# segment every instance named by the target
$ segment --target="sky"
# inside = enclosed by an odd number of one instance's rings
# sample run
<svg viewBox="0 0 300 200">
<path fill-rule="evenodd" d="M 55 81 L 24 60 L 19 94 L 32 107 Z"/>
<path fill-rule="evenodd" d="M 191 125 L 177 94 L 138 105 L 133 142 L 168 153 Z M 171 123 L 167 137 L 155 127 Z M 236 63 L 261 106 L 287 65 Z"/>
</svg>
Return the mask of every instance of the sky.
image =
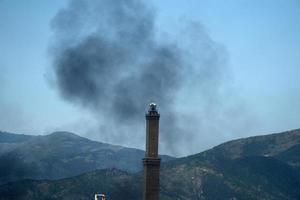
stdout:
<svg viewBox="0 0 300 200">
<path fill-rule="evenodd" d="M 221 83 L 227 87 L 220 87 L 225 91 L 212 106 L 224 104 L 227 109 L 222 109 L 222 115 L 215 116 L 213 112 L 205 111 L 205 116 L 201 117 L 202 128 L 198 130 L 197 135 L 190 134 L 181 142 L 182 150 L 174 152 L 168 150 L 168 146 L 162 146 L 162 152 L 180 156 L 199 152 L 225 141 L 237 138 L 283 131 L 300 128 L 300 18 L 300 1 L 294 0 L 241 0 L 237 1 L 203 0 L 176 1 L 172 0 L 151 0 L 146 2 L 151 6 L 156 16 L 155 24 L 160 33 L 160 39 L 165 41 L 169 34 L 179 42 L 184 43 L 184 37 L 189 34 L 187 30 L 176 34 L 182 27 L 183 22 L 191 21 L 201 25 L 201 33 L 199 37 L 208 35 L 213 44 L 218 44 L 226 60 L 219 65 L 226 65 L 226 70 L 221 70 L 220 75 L 226 74 L 226 78 Z M 134 142 L 122 141 L 101 134 L 98 125 L 101 116 L 94 114 L 91 110 L 63 98 L 53 78 L 51 45 L 59 41 L 55 32 L 51 27 L 51 23 L 59 10 L 68 6 L 68 1 L 57 0 L 49 1 L 30 0 L 26 1 L 10 0 L 0 0 L 0 130 L 9 132 L 42 135 L 59 130 L 71 131 L 91 139 L 133 147 L 143 148 L 142 136 Z M 198 126 L 197 117 L 202 112 L 207 103 L 202 101 L 203 97 L 194 91 L 204 89 L 195 83 L 193 90 L 189 89 L 183 90 L 180 96 L 176 96 L 175 105 L 187 115 L 194 118 L 182 126 Z M 190 145 L 183 145 L 188 143 L 189 138 L 195 141 Z M 209 122 L 205 125 L 205 117 Z"/>
</svg>

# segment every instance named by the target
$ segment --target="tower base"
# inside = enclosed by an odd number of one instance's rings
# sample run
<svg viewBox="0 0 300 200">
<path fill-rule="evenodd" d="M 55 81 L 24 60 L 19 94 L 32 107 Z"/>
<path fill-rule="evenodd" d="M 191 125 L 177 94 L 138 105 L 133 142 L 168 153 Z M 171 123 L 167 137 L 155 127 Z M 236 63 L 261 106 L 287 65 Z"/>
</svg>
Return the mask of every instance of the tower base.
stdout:
<svg viewBox="0 0 300 200">
<path fill-rule="evenodd" d="M 161 159 L 159 158 L 153 158 L 147 157 L 143 159 L 144 171 L 144 196 L 143 200 L 158 200 L 159 198 L 159 183 L 160 165 Z"/>
</svg>

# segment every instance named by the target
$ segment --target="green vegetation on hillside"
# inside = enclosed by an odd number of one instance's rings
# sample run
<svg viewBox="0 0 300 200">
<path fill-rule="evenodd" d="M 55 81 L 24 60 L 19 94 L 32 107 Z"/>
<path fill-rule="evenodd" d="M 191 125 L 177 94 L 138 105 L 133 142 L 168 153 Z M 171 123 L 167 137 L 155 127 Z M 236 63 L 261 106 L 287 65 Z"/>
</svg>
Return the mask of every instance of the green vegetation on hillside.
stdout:
<svg viewBox="0 0 300 200">
<path fill-rule="evenodd" d="M 160 180 L 161 188 L 160 199 L 165 200 L 235 200 L 296 200 L 300 199 L 300 178 L 299 161 L 300 129 L 297 130 L 276 134 L 246 138 L 228 142 L 206 151 L 198 154 L 173 160 L 162 164 Z M 38 181 L 32 180 L 26 180 L 7 184 L 0 186 L 0 199 L 40 200 L 47 199 L 61 199 L 65 200 L 74 199 L 88 200 L 93 198 L 94 193 L 102 192 L 108 195 L 108 199 L 117 200 L 136 200 L 141 199 L 142 191 L 142 173 L 131 173 L 125 172 L 115 169 L 106 169 L 87 173 L 75 177 L 54 181 L 42 180 Z"/>
</svg>

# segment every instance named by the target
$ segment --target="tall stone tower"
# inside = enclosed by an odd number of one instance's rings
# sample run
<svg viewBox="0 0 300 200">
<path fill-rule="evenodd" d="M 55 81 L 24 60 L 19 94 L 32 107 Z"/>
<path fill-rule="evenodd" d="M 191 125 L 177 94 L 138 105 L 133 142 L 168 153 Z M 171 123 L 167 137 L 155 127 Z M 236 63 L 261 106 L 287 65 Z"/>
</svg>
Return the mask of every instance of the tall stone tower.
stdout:
<svg viewBox="0 0 300 200">
<path fill-rule="evenodd" d="M 160 115 L 157 110 L 156 105 L 154 102 L 149 105 L 149 109 L 146 115 L 146 145 L 145 158 L 143 159 L 144 171 L 144 195 L 143 199 L 146 200 L 158 200 L 159 198 L 159 185 L 160 163 L 160 159 L 158 156 L 158 149 L 159 127 L 159 121 Z"/>
</svg>

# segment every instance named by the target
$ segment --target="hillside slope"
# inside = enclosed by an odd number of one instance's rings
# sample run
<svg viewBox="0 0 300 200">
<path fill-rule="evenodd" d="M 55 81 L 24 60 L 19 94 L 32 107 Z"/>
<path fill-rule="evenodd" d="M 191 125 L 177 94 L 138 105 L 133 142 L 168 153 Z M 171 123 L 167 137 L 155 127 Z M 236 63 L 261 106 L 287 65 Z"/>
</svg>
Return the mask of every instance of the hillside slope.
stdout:
<svg viewBox="0 0 300 200">
<path fill-rule="evenodd" d="M 293 157 L 300 157 L 299 151 L 300 145 L 300 128 L 295 130 L 288 131 L 281 133 L 260 136 L 256 136 L 247 138 L 230 141 L 218 146 L 207 152 L 209 154 L 221 155 L 226 158 L 233 159 L 242 157 L 255 156 L 274 157 L 295 167 L 300 167 L 300 160 L 294 159 Z"/>
<path fill-rule="evenodd" d="M 27 200 L 31 199 L 46 200 L 52 199 L 59 200 L 57 199 L 71 200 L 75 199 L 86 200 L 94 199 L 94 193 L 105 193 L 109 199 L 120 199 L 141 200 L 141 182 L 136 182 L 137 178 L 133 175 L 126 172 L 115 169 L 106 169 L 104 170 L 98 170 L 93 172 L 89 172 L 75 177 L 51 181 L 42 181 L 24 180 L 14 183 L 9 183 L 0 187 L 0 200 Z"/>
<path fill-rule="evenodd" d="M 169 194 L 175 195 L 177 199 L 279 199 L 300 199 L 300 172 L 299 168 L 300 154 L 300 129 L 280 133 L 253 137 L 230 141 L 198 154 L 174 160 L 163 165 L 163 172 L 161 177 L 164 190 Z"/>
</svg>

